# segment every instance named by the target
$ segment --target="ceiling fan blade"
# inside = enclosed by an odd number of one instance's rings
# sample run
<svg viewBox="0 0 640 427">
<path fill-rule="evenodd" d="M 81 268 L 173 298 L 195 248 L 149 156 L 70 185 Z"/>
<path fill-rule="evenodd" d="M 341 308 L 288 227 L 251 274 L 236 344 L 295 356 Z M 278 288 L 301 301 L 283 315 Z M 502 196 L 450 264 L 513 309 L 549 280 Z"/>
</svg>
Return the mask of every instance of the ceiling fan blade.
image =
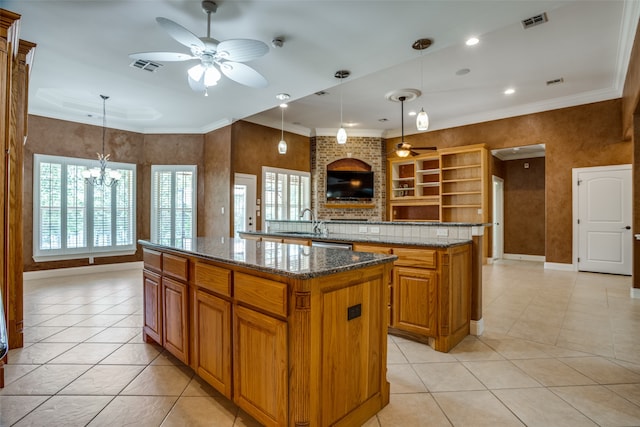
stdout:
<svg viewBox="0 0 640 427">
<path fill-rule="evenodd" d="M 269 50 L 268 46 L 264 43 L 262 41 L 250 39 L 229 39 L 219 43 L 217 47 L 217 56 L 222 59 L 237 62 L 245 62 L 265 55 Z"/>
<path fill-rule="evenodd" d="M 226 61 L 219 63 L 220 69 L 223 74 L 232 80 L 243 85 L 255 88 L 263 88 L 267 86 L 268 82 L 262 75 L 252 68 L 244 64 L 236 62 Z"/>
<path fill-rule="evenodd" d="M 133 59 L 138 59 L 145 60 L 162 62 L 183 61 L 194 59 L 198 58 L 190 55 L 181 53 L 173 52 L 140 52 L 136 53 L 129 54 L 129 57 Z"/>
<path fill-rule="evenodd" d="M 204 50 L 206 45 L 195 35 L 185 28 L 171 20 L 161 17 L 157 17 L 156 20 L 161 27 L 173 38 L 180 43 L 190 48 L 195 47 Z"/>
</svg>

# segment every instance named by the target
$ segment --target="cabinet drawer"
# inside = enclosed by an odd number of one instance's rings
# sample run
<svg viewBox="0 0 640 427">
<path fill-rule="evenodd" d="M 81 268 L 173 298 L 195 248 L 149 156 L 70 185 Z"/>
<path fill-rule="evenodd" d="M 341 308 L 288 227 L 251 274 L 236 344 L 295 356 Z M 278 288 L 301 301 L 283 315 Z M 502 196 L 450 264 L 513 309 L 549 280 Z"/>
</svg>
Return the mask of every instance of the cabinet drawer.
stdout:
<svg viewBox="0 0 640 427">
<path fill-rule="evenodd" d="M 278 316 L 287 317 L 287 284 L 263 278 L 253 276 L 237 272 L 234 276 L 234 295 L 237 301 L 262 309 Z"/>
<path fill-rule="evenodd" d="M 162 253 L 152 250 L 147 249 L 143 249 L 143 254 L 144 268 L 148 270 L 155 271 L 159 273 L 162 271 Z"/>
<path fill-rule="evenodd" d="M 388 247 L 384 246 L 371 245 L 356 243 L 353 246 L 353 251 L 366 252 L 384 254 L 392 254 L 392 249 Z"/>
<path fill-rule="evenodd" d="M 162 268 L 163 274 L 183 281 L 187 281 L 188 277 L 188 259 L 165 253 L 162 260 Z"/>
<path fill-rule="evenodd" d="M 398 258 L 395 262 L 395 265 L 407 266 L 423 268 L 436 268 L 437 251 L 428 249 L 406 248 L 393 248 L 393 254 L 398 256 Z"/>
<path fill-rule="evenodd" d="M 195 273 L 194 272 L 195 277 L 194 280 L 196 285 L 200 287 L 221 295 L 229 297 L 231 296 L 231 271 L 226 269 L 198 262 L 197 262 L 194 269 Z"/>
</svg>

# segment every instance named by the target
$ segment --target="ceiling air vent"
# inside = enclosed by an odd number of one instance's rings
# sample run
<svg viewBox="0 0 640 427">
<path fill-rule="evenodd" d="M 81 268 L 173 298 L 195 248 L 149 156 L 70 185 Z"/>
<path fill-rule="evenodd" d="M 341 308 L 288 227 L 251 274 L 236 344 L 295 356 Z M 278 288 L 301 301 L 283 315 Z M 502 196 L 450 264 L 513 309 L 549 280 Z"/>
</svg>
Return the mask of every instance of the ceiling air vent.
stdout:
<svg viewBox="0 0 640 427">
<path fill-rule="evenodd" d="M 522 21 L 523 28 L 526 29 L 542 24 L 548 21 L 548 18 L 546 12 L 526 19 Z"/>
<path fill-rule="evenodd" d="M 546 83 L 547 86 L 550 86 L 560 84 L 564 82 L 564 79 L 562 78 L 558 78 L 556 79 L 548 80 Z"/>
<path fill-rule="evenodd" d="M 137 60 L 130 64 L 131 67 L 137 68 L 151 72 L 155 72 L 156 70 L 162 66 L 162 64 L 159 64 L 151 61 L 143 60 Z"/>
</svg>

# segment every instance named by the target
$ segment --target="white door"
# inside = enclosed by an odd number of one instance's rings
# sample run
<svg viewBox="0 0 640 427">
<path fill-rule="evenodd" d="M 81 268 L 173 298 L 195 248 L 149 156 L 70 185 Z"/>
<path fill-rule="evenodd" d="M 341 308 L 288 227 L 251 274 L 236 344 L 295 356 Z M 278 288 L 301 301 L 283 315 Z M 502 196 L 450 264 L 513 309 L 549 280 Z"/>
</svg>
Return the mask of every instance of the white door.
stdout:
<svg viewBox="0 0 640 427">
<path fill-rule="evenodd" d="M 493 188 L 493 213 L 492 236 L 492 245 L 493 251 L 492 256 L 494 260 L 503 258 L 504 254 L 504 180 L 496 176 L 492 176 Z"/>
<path fill-rule="evenodd" d="M 578 244 L 578 270 L 614 274 L 631 275 L 632 265 L 632 233 L 631 229 L 632 211 L 631 205 L 632 195 L 631 165 L 618 166 L 574 169 L 575 183 L 577 187 L 577 199 L 578 212 L 576 221 Z"/>
<path fill-rule="evenodd" d="M 255 231 L 255 227 L 259 214 L 259 206 L 257 206 L 256 193 L 256 176 L 248 174 L 234 173 L 234 237 L 239 237 L 239 233 L 243 231 Z"/>
</svg>

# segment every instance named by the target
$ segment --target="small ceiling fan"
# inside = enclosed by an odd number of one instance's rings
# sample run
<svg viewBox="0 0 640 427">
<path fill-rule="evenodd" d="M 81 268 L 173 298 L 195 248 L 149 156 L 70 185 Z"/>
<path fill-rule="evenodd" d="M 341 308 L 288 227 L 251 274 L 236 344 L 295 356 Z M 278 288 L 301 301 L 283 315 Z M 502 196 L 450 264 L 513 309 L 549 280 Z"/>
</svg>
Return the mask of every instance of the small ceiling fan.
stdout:
<svg viewBox="0 0 640 427">
<path fill-rule="evenodd" d="M 190 49 L 190 54 L 174 52 L 145 52 L 133 53 L 128 56 L 133 59 L 165 62 L 199 60 L 198 64 L 190 68 L 187 73 L 189 85 L 194 91 L 207 93 L 207 88 L 216 84 L 221 77 L 220 72 L 232 80 L 243 85 L 255 88 L 262 88 L 268 85 L 267 80 L 257 71 L 243 63 L 260 57 L 266 54 L 269 49 L 267 45 L 261 41 L 252 39 L 232 39 L 220 41 L 210 37 L 211 19 L 211 14 L 216 12 L 218 4 L 209 0 L 203 0 L 202 9 L 207 15 L 207 37 L 198 37 L 187 29 L 171 20 L 161 17 L 155 18 L 159 25 L 174 39 Z"/>
<path fill-rule="evenodd" d="M 396 99 L 401 102 L 401 142 L 397 144 L 395 150 L 395 154 L 400 157 L 407 157 L 410 155 L 414 156 L 420 154 L 414 150 L 431 150 L 429 151 L 437 150 L 437 147 L 414 147 L 410 144 L 404 141 L 404 101 L 408 98 L 405 96 L 400 96 Z"/>
</svg>

